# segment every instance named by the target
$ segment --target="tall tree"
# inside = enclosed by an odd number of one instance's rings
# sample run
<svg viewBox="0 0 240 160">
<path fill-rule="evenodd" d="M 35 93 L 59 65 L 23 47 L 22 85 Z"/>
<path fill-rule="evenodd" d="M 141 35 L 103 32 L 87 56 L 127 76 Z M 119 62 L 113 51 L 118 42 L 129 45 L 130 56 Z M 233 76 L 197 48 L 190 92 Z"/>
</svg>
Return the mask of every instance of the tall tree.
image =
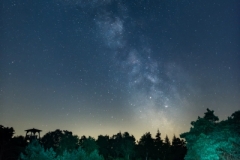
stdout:
<svg viewBox="0 0 240 160">
<path fill-rule="evenodd" d="M 170 149 L 171 145 L 170 141 L 167 135 L 166 136 L 164 140 L 163 147 L 163 159 L 166 160 L 170 159 L 171 155 L 170 156 L 171 150 Z"/>
<path fill-rule="evenodd" d="M 8 159 L 12 158 L 16 159 L 18 155 L 16 146 L 14 145 L 13 140 L 13 136 L 15 131 L 14 130 L 12 127 L 8 128 L 10 127 L 5 127 L 1 125 L 0 126 L 0 160 L 4 159 Z"/>
<path fill-rule="evenodd" d="M 12 139 L 12 144 L 15 149 L 14 150 L 14 154 L 12 151 L 11 155 L 14 155 L 15 152 L 16 157 L 19 157 L 20 153 L 24 151 L 25 148 L 28 144 L 25 138 L 26 137 L 20 136 L 14 136 Z"/>
<path fill-rule="evenodd" d="M 138 143 L 138 147 L 139 151 L 138 149 L 139 155 L 143 158 L 141 159 L 145 159 L 147 160 L 154 157 L 154 140 L 151 135 L 150 132 L 148 132 L 141 137 L 139 142 Z"/>
<path fill-rule="evenodd" d="M 189 132 L 182 133 L 180 136 L 181 138 L 185 138 L 185 139 L 187 142 L 187 147 L 188 151 L 186 156 L 185 157 L 187 160 L 188 158 L 191 159 L 195 154 L 196 156 L 198 151 L 193 149 L 193 145 L 195 144 L 198 139 L 198 138 L 202 133 L 206 135 L 210 134 L 214 129 L 216 125 L 216 123 L 215 123 L 218 119 L 218 117 L 214 115 L 214 111 L 207 109 L 207 112 L 203 114 L 205 115 L 204 118 L 198 117 L 199 118 L 195 121 L 192 121 L 191 123 L 192 127 L 191 127 Z"/>
<path fill-rule="evenodd" d="M 181 138 L 185 138 L 186 142 L 187 140 L 187 146 L 189 152 L 192 146 L 196 141 L 198 136 L 202 133 L 206 134 L 206 135 L 212 132 L 214 129 L 216 125 L 215 121 L 219 120 L 218 119 L 218 117 L 214 115 L 214 112 L 208 109 L 207 108 L 207 112 L 203 114 L 205 114 L 204 118 L 198 117 L 199 118 L 195 121 L 192 121 L 191 123 L 192 127 L 191 127 L 189 132 L 182 133 L 180 136 Z"/>
<path fill-rule="evenodd" d="M 121 145 L 123 137 L 122 138 L 122 133 L 121 132 L 117 133 L 118 134 L 112 136 L 110 140 L 111 150 L 111 156 L 115 158 L 119 157 L 123 157 L 125 155 L 122 155 L 122 150 Z"/>
<path fill-rule="evenodd" d="M 99 154 L 101 154 L 106 160 L 109 156 L 110 148 L 109 136 L 105 135 L 107 136 L 99 135 L 97 140 L 96 141 L 96 142 L 99 147 Z"/>
<path fill-rule="evenodd" d="M 127 132 L 125 132 L 122 137 L 123 137 L 121 144 L 121 149 L 123 156 L 124 154 L 125 159 L 129 160 L 130 158 L 134 153 L 135 143 L 135 139 L 133 135 L 129 136 L 131 135 Z"/>
<path fill-rule="evenodd" d="M 171 151 L 172 159 L 175 160 L 184 160 L 185 155 L 187 151 L 186 148 L 186 146 L 184 145 L 186 145 L 184 140 L 182 140 L 179 138 L 178 138 L 174 135 L 172 140 Z"/>
<path fill-rule="evenodd" d="M 154 141 L 154 145 L 155 149 L 154 152 L 155 152 L 154 156 L 155 154 L 154 158 L 157 159 L 161 159 L 159 158 L 163 157 L 163 140 L 161 138 L 161 134 L 158 128 Z"/>
</svg>

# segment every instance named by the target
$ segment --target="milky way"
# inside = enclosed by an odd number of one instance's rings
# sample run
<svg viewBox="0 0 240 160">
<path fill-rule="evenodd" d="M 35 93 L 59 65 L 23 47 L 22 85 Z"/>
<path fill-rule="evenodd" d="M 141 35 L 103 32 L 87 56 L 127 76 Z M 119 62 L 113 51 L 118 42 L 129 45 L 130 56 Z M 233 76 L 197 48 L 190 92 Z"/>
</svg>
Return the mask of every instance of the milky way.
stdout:
<svg viewBox="0 0 240 160">
<path fill-rule="evenodd" d="M 176 128 L 171 118 L 166 118 L 171 114 L 171 116 L 175 116 L 176 112 L 186 105 L 187 100 L 184 93 L 184 97 L 179 91 L 179 88 L 185 88 L 185 92 L 190 93 L 192 89 L 191 82 L 188 75 L 179 65 L 172 62 L 166 62 L 160 58 L 156 61 L 152 56 L 153 52 L 151 48 L 147 46 L 147 41 L 145 37 L 143 37 L 141 32 L 137 35 L 137 39 L 140 39 L 140 46 L 136 47 L 132 44 L 128 38 L 129 34 L 136 29 L 135 21 L 131 21 L 131 15 L 128 15 L 128 8 L 119 1 L 108 2 L 99 4 L 101 2 L 95 1 L 90 6 L 97 7 L 100 11 L 96 13 L 97 16 L 93 19 L 96 23 L 98 34 L 101 37 L 105 44 L 110 50 L 110 57 L 112 57 L 119 70 L 121 70 L 127 76 L 126 91 L 130 96 L 128 100 L 128 105 L 134 113 L 137 121 L 147 121 L 154 129 L 159 128 L 166 133 L 168 132 L 179 131 L 175 129 L 163 129 L 170 125 L 170 128 Z M 114 10 L 104 10 L 105 5 L 116 5 L 117 15 Z M 125 23 L 131 23 L 131 27 L 126 28 Z"/>
</svg>

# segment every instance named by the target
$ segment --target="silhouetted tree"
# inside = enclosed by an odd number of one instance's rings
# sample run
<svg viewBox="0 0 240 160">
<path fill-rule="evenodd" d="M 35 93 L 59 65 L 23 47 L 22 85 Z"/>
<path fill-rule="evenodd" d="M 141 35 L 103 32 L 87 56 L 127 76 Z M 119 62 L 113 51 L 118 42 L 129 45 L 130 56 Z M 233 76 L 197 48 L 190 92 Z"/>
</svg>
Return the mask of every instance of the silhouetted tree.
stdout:
<svg viewBox="0 0 240 160">
<path fill-rule="evenodd" d="M 78 148 L 79 144 L 78 145 L 79 140 L 77 136 L 73 135 L 72 136 L 72 132 L 65 130 L 63 131 L 58 129 L 54 131 L 46 133 L 42 138 L 41 141 L 45 149 L 48 149 L 53 148 L 55 152 L 59 155 L 61 155 L 62 154 L 64 150 L 70 151 L 75 149 Z"/>
<path fill-rule="evenodd" d="M 115 158 L 114 159 L 118 158 L 129 159 L 132 157 L 133 157 L 135 148 L 135 138 L 134 136 L 129 134 L 128 132 L 124 132 L 123 134 L 120 132 L 115 135 L 114 135 L 110 138 L 108 142 L 109 146 L 109 159 Z"/>
<path fill-rule="evenodd" d="M 179 138 L 178 138 L 174 135 L 172 140 L 171 151 L 172 159 L 175 160 L 184 160 L 184 157 L 187 151 L 184 140 L 182 140 Z"/>
<path fill-rule="evenodd" d="M 57 130 L 50 132 L 46 133 L 41 139 L 41 141 L 45 149 L 49 149 L 52 148 L 56 151 L 59 146 L 61 139 L 63 136 L 63 132 L 61 130 L 57 129 Z"/>
<path fill-rule="evenodd" d="M 154 157 L 154 141 L 150 133 L 151 132 L 148 132 L 141 137 L 139 142 L 138 143 L 138 152 L 141 158 L 142 156 L 142 159 L 146 159 L 147 160 Z"/>
<path fill-rule="evenodd" d="M 106 160 L 109 156 L 110 149 L 109 136 L 105 135 L 107 136 L 99 135 L 97 140 L 96 141 L 96 142 L 99 147 L 99 154 L 101 154 Z"/>
<path fill-rule="evenodd" d="M 17 159 L 22 151 L 26 145 L 26 141 L 25 141 L 24 137 L 21 136 L 17 137 L 13 137 L 14 133 L 14 129 L 11 127 L 5 127 L 1 125 L 0 126 L 0 160 L 6 159 L 10 160 L 15 159 L 13 160 Z"/>
<path fill-rule="evenodd" d="M 65 130 L 64 129 L 62 136 L 61 134 L 61 139 L 58 147 L 56 151 L 57 151 L 58 154 L 64 153 L 62 152 L 65 150 L 69 152 L 72 152 L 70 151 L 77 149 L 79 145 L 78 144 L 79 140 L 78 136 L 72 134 L 72 132 Z"/>
<path fill-rule="evenodd" d="M 9 154 L 9 152 L 10 154 L 9 149 L 11 149 L 11 140 L 14 133 L 14 129 L 11 127 L 12 128 L 5 127 L 1 125 L 0 126 L 0 160 L 2 160 L 2 159 L 10 156 Z"/>
<path fill-rule="evenodd" d="M 159 130 L 158 129 L 154 140 L 154 149 L 155 147 L 154 151 L 155 155 L 154 153 L 154 158 L 157 159 L 161 159 L 163 156 L 163 140 L 161 138 L 161 134 Z"/>
<path fill-rule="evenodd" d="M 115 158 L 124 156 L 120 154 L 122 153 L 121 150 L 121 143 L 123 138 L 121 132 L 120 132 L 118 133 L 117 134 L 112 136 L 110 139 L 110 143 L 111 149 L 110 151 L 111 157 Z"/>
<path fill-rule="evenodd" d="M 163 159 L 165 160 L 169 160 L 171 157 L 170 152 L 171 154 L 170 146 L 171 148 L 171 144 L 169 139 L 167 135 L 166 136 L 164 140 L 163 147 Z"/>
<path fill-rule="evenodd" d="M 123 138 L 121 144 L 121 151 L 125 158 L 125 159 L 129 160 L 131 156 L 132 155 L 134 154 L 135 142 L 135 137 L 133 135 L 129 136 L 131 135 L 127 132 L 125 132 L 122 136 Z"/>
<path fill-rule="evenodd" d="M 87 139 L 85 136 L 81 138 L 81 144 L 80 144 L 81 146 L 86 152 L 88 154 L 92 153 L 94 150 L 98 150 L 99 147 L 98 146 L 94 138 L 89 136 Z"/>
<path fill-rule="evenodd" d="M 13 154 L 11 155 L 15 154 L 17 158 L 18 156 L 19 158 L 20 153 L 24 151 L 25 148 L 28 144 L 25 138 L 26 137 L 20 136 L 16 136 L 15 138 L 15 135 L 12 139 L 12 144 L 15 149 L 13 151 L 15 152 L 10 154 Z"/>
</svg>

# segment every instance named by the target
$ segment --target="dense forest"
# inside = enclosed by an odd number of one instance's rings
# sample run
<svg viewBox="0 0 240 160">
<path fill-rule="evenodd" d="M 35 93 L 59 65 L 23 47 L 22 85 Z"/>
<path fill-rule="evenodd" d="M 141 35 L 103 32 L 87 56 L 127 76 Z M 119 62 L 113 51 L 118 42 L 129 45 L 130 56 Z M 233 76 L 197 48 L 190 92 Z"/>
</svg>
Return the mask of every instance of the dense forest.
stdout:
<svg viewBox="0 0 240 160">
<path fill-rule="evenodd" d="M 179 138 L 174 135 L 170 142 L 168 135 L 162 139 L 159 129 L 154 136 L 150 132 L 143 134 L 139 141 L 136 141 L 135 137 L 127 132 L 122 133 L 120 132 L 112 136 L 104 135 L 100 135 L 96 138 L 83 136 L 79 137 L 70 131 L 58 129 L 47 133 L 40 139 L 34 136 L 30 137 L 30 139 L 22 136 L 14 136 L 14 129 L 11 127 L 5 127 L 0 124 L 0 160 L 13 160 L 17 159 L 24 160 L 105 160 L 175 160 L 240 160 L 240 111 L 235 111 L 228 119 L 219 122 L 219 118 L 215 115 L 213 110 L 206 109 L 207 111 L 202 118 L 198 117 L 196 121 L 191 122 L 191 127 L 189 131 L 181 134 Z"/>
</svg>

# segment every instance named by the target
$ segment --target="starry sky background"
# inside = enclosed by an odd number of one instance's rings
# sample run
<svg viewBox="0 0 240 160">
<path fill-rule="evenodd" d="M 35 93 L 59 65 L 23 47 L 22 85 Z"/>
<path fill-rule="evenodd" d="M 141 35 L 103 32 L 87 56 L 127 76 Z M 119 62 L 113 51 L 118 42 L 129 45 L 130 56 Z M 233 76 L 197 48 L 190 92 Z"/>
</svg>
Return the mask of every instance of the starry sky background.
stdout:
<svg viewBox="0 0 240 160">
<path fill-rule="evenodd" d="M 10 127 L 14 127 L 17 135 L 25 135 L 24 129 L 35 128 L 43 130 L 42 135 L 55 129 L 68 130 L 80 136 L 84 135 L 96 137 L 101 134 L 110 136 L 120 131 L 127 131 L 138 139 L 148 131 L 155 135 L 158 128 L 164 138 L 167 133 L 171 140 L 174 133 L 178 135 L 189 130 L 191 121 L 195 120 L 205 112 L 207 108 L 213 109 L 220 119 L 225 119 L 240 108 L 240 0 L 181 0 L 86 0 L 43 0 L 39 1 L 27 0 L 1 0 L 0 21 L 0 124 Z"/>
</svg>

